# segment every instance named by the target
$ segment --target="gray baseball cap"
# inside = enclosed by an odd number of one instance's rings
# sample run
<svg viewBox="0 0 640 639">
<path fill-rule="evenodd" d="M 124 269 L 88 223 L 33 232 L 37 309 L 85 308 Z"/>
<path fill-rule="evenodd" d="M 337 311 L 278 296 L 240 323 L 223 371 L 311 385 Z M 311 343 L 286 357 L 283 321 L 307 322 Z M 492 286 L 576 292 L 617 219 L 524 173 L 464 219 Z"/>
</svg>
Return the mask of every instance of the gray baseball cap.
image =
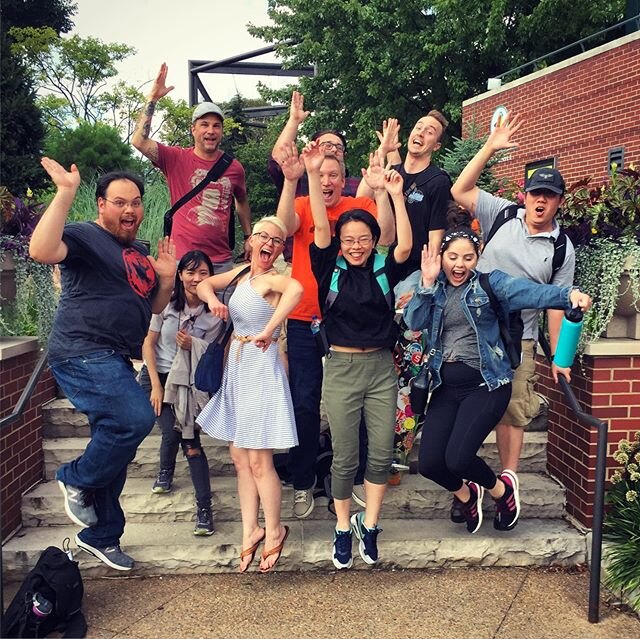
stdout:
<svg viewBox="0 0 640 639">
<path fill-rule="evenodd" d="M 196 106 L 193 112 L 192 117 L 192 123 L 194 123 L 200 118 L 208 114 L 214 114 L 219 116 L 223 121 L 225 117 L 220 107 L 214 103 L 210 102 L 202 102 Z"/>
</svg>

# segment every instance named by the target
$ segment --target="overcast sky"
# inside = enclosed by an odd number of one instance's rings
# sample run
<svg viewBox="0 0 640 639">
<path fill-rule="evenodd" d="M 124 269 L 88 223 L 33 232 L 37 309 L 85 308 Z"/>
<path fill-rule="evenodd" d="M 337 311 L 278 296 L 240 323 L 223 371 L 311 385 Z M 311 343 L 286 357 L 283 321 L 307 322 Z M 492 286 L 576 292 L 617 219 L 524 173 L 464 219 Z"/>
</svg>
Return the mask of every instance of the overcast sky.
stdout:
<svg viewBox="0 0 640 639">
<path fill-rule="evenodd" d="M 105 42 L 119 42 L 135 47 L 138 52 L 119 64 L 119 79 L 137 85 L 154 78 L 162 61 L 167 62 L 169 69 L 168 84 L 176 85 L 171 97 L 188 100 L 188 60 L 219 60 L 264 47 L 268 44 L 249 35 L 246 28 L 248 21 L 260 26 L 267 23 L 267 0 L 188 0 L 181 2 L 174 0 L 77 0 L 78 11 L 72 19 L 76 25 L 72 33 L 83 37 L 94 36 Z M 290 83 L 294 78 L 277 79 L 266 76 L 257 77 L 243 75 L 199 74 L 213 101 L 227 101 L 238 91 L 246 98 L 259 97 L 255 86 L 259 80 L 274 88 Z M 270 54 L 253 61 L 274 61 L 274 57 Z"/>
</svg>

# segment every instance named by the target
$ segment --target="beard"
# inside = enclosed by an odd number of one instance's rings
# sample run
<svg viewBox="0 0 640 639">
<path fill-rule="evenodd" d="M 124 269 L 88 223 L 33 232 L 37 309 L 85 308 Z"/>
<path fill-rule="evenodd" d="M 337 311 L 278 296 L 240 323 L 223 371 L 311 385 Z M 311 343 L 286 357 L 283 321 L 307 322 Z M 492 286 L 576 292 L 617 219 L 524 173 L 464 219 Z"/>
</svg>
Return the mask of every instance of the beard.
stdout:
<svg viewBox="0 0 640 639">
<path fill-rule="evenodd" d="M 139 226 L 141 222 L 139 222 L 131 228 L 122 228 L 118 222 L 107 222 L 105 219 L 104 224 L 105 229 L 115 237 L 119 243 L 125 246 L 131 246 L 136 239 Z"/>
</svg>

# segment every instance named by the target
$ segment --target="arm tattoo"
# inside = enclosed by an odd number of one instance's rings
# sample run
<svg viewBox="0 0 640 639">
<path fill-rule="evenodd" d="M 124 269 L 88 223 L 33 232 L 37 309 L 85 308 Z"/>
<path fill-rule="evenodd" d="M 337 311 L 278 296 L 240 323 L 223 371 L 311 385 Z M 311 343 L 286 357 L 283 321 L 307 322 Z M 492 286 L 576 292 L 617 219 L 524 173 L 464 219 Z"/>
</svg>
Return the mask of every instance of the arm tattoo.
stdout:
<svg viewBox="0 0 640 639">
<path fill-rule="evenodd" d="M 156 102 L 154 101 L 149 101 L 145 106 L 140 118 L 139 123 L 140 128 L 143 139 L 148 139 L 150 134 L 151 120 L 155 110 Z"/>
</svg>

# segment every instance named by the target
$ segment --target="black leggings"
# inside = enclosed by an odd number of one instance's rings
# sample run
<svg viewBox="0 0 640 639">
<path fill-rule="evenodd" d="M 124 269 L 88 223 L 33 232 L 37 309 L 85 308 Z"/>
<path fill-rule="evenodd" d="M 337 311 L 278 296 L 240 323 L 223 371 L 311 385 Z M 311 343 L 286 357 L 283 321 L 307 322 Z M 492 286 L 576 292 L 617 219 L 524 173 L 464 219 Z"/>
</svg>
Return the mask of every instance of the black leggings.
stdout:
<svg viewBox="0 0 640 639">
<path fill-rule="evenodd" d="M 453 493 L 461 488 L 463 479 L 469 479 L 488 489 L 495 488 L 496 476 L 492 469 L 476 454 L 488 434 L 495 426 L 504 413 L 511 397 L 511 384 L 505 384 L 490 393 L 479 371 L 459 362 L 443 363 L 441 368 L 442 384 L 432 393 L 426 413 L 419 453 L 419 472 Z"/>
</svg>

